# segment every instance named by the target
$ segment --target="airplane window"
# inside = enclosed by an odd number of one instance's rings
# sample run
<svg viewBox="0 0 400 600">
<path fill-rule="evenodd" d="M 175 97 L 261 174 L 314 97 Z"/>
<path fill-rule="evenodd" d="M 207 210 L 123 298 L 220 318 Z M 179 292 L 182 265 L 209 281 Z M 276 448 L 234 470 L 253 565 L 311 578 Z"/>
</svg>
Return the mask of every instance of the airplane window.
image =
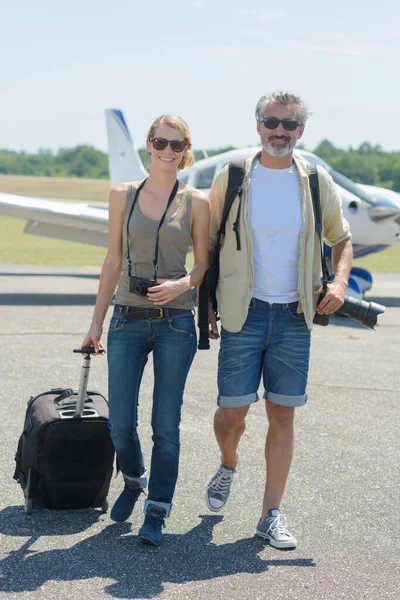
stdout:
<svg viewBox="0 0 400 600">
<path fill-rule="evenodd" d="M 212 185 L 215 169 L 215 165 L 210 167 L 199 170 L 195 177 L 194 183 L 194 187 L 201 189 L 210 188 Z"/>
<path fill-rule="evenodd" d="M 349 210 L 352 214 L 356 214 L 358 210 L 359 207 L 357 202 L 355 201 L 351 201 L 348 206 Z"/>
<path fill-rule="evenodd" d="M 188 181 L 189 173 L 179 173 L 177 177 L 179 181 L 185 184 L 187 184 Z"/>
<path fill-rule="evenodd" d="M 331 168 L 330 173 L 334 182 L 342 187 L 351 193 L 365 201 L 367 204 L 374 205 L 375 201 L 373 197 L 365 190 L 357 184 L 345 176 Z"/>
</svg>

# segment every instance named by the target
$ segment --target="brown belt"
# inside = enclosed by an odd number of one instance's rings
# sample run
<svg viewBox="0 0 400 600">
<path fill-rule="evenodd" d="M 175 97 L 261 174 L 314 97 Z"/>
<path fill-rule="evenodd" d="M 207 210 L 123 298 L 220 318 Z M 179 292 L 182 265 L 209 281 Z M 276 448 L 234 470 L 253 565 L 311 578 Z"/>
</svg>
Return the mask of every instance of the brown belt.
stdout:
<svg viewBox="0 0 400 600">
<path fill-rule="evenodd" d="M 155 307 L 145 308 L 137 307 L 126 305 L 115 304 L 115 310 L 126 320 L 137 320 L 160 319 L 178 314 L 191 313 L 191 309 L 184 309 Z"/>
</svg>

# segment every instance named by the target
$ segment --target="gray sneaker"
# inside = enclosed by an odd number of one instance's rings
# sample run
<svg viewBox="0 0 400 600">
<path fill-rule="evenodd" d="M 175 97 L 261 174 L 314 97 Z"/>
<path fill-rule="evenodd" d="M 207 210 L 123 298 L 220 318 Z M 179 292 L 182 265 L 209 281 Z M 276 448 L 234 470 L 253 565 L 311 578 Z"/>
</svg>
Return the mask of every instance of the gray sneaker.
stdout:
<svg viewBox="0 0 400 600">
<path fill-rule="evenodd" d="M 209 509 L 214 512 L 220 511 L 226 503 L 229 497 L 231 486 L 236 476 L 237 470 L 235 469 L 228 469 L 221 464 L 217 471 L 210 480 L 207 485 L 206 496 L 206 502 Z"/>
<path fill-rule="evenodd" d="M 256 530 L 256 535 L 268 540 L 271 546 L 280 549 L 293 549 L 297 547 L 297 542 L 294 536 L 288 531 L 286 519 L 281 513 L 279 509 L 270 509 L 267 516 L 261 521 L 259 521 Z"/>
</svg>

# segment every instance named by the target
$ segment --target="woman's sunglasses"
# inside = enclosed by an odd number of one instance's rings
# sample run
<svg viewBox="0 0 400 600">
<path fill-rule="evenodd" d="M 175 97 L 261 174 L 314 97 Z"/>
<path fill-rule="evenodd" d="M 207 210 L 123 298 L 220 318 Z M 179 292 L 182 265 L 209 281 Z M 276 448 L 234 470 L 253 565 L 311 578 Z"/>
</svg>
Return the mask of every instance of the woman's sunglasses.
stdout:
<svg viewBox="0 0 400 600">
<path fill-rule="evenodd" d="M 164 138 L 160 137 L 155 137 L 153 138 L 149 138 L 149 140 L 152 144 L 154 149 L 159 151 L 163 150 L 170 144 L 171 149 L 178 154 L 184 150 L 187 143 L 185 140 L 168 140 Z"/>
<path fill-rule="evenodd" d="M 279 119 L 275 117 L 267 117 L 259 120 L 261 121 L 267 129 L 276 129 L 281 122 L 283 127 L 286 131 L 293 131 L 300 126 L 300 122 L 296 120 L 290 119 Z"/>
</svg>

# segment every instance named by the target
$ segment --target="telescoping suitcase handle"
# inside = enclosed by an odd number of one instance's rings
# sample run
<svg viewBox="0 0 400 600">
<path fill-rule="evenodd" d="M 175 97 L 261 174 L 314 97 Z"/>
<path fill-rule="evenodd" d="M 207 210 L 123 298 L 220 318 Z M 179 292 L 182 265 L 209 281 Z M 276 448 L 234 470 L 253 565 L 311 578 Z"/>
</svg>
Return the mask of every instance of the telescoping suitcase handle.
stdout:
<svg viewBox="0 0 400 600">
<path fill-rule="evenodd" d="M 80 380 L 79 385 L 77 397 L 76 404 L 75 412 L 73 416 L 74 419 L 78 419 L 82 417 L 85 403 L 90 367 L 91 356 L 90 355 L 95 353 L 94 347 L 90 346 L 84 346 L 86 347 L 76 348 L 72 352 L 77 353 L 84 354 Z M 99 353 L 105 352 L 103 349 L 99 349 Z"/>
</svg>

